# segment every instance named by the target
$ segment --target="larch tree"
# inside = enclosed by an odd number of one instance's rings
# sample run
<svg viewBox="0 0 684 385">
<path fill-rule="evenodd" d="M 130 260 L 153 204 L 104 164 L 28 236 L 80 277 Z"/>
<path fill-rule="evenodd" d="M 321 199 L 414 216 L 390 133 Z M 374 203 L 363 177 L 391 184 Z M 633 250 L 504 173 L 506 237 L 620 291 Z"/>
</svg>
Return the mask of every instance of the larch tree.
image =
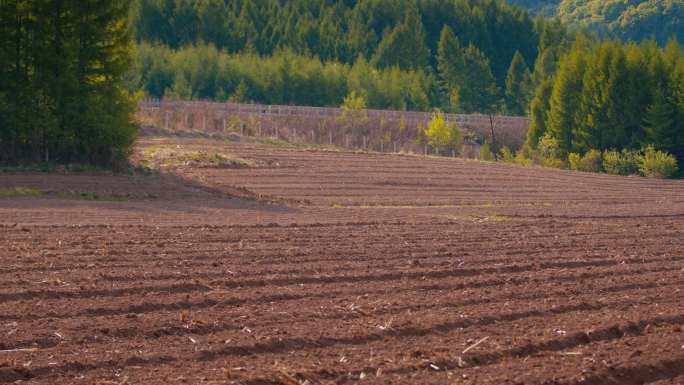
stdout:
<svg viewBox="0 0 684 385">
<path fill-rule="evenodd" d="M 573 130 L 577 125 L 580 114 L 580 98 L 582 91 L 583 79 L 586 65 L 585 58 L 586 51 L 583 40 L 579 40 L 574 46 L 571 52 L 561 61 L 559 69 L 555 77 L 553 89 L 549 103 L 549 107 L 547 123 L 547 132 L 558 141 L 560 153 L 566 154 L 572 149 L 573 139 Z"/>
<path fill-rule="evenodd" d="M 505 99 L 507 113 L 519 116 L 526 115 L 531 92 L 531 73 L 520 51 L 516 51 L 509 68 L 506 80 Z"/>
<path fill-rule="evenodd" d="M 427 66 L 430 56 L 430 52 L 425 41 L 425 33 L 420 16 L 415 9 L 409 8 L 404 21 L 398 25 L 382 39 L 371 61 L 372 64 L 381 68 L 396 66 L 402 69 L 418 69 Z"/>
</svg>

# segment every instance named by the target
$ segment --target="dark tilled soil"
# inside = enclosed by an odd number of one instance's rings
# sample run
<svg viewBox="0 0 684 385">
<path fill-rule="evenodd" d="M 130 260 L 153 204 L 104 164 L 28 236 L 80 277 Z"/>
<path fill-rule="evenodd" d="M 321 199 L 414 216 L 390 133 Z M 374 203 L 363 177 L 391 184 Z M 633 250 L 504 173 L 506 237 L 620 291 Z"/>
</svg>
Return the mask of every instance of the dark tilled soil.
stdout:
<svg viewBox="0 0 684 385">
<path fill-rule="evenodd" d="M 0 174 L 0 188 L 29 187 L 42 191 L 43 195 L 0 199 L 0 383 L 53 384 L 484 384 L 683 384 L 684 372 L 684 182 L 626 178 L 467 161 L 396 155 L 312 151 L 193 139 L 146 139 L 139 146 L 162 144 L 234 154 L 259 166 L 235 169 L 176 167 L 158 175 L 129 177 L 89 174 Z M 91 201 L 62 191 L 89 192 L 126 199 Z"/>
</svg>

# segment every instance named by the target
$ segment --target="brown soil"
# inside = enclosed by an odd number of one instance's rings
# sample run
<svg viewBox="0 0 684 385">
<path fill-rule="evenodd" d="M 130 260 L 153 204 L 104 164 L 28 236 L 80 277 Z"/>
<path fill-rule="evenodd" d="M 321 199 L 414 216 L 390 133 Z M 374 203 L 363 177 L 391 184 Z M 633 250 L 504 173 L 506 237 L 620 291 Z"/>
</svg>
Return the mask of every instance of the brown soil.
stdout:
<svg viewBox="0 0 684 385">
<path fill-rule="evenodd" d="M 684 183 L 520 167 L 463 160 L 296 149 L 202 139 L 143 138 L 139 150 L 154 144 L 225 154 L 249 161 L 250 167 L 234 168 L 178 165 L 147 177 L 86 174 L 0 174 L 0 190 L 28 186 L 42 195 L 0 198 L 0 383 L 49 384 L 473 384 L 683 384 L 684 375 Z M 82 193 L 122 199 L 81 200 Z"/>
</svg>

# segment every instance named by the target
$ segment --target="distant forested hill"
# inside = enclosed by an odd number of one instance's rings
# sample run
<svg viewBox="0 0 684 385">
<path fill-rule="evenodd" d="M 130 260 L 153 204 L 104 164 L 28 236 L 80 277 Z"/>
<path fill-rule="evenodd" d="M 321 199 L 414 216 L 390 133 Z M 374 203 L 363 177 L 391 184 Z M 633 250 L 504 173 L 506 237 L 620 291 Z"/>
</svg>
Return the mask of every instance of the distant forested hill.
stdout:
<svg viewBox="0 0 684 385">
<path fill-rule="evenodd" d="M 531 74 L 539 57 L 543 56 L 542 68 L 545 72 L 537 78 L 546 76 L 558 57 L 557 49 L 565 39 L 564 29 L 557 23 L 532 18 L 526 11 L 499 0 L 339 0 L 232 0 L 134 0 L 131 19 L 138 46 L 135 70 L 128 79 L 131 89 L 143 89 L 148 95 L 241 100 L 290 104 L 339 105 L 344 97 L 353 91 L 364 96 L 369 106 L 424 110 L 438 107 L 447 110 L 503 110 L 507 102 L 510 113 L 523 114 L 533 86 Z"/>
<path fill-rule="evenodd" d="M 450 27 L 463 46 L 474 44 L 490 61 L 495 76 L 502 86 L 509 66 L 516 50 L 522 54 L 527 63 L 533 63 L 537 53 L 538 33 L 530 16 L 526 13 L 495 0 L 423 0 L 417 1 L 393 0 L 341 1 L 315 0 L 265 0 L 261 1 L 245 0 L 226 1 L 222 0 L 137 0 L 134 4 L 134 24 L 138 41 L 157 42 L 173 48 L 205 42 L 232 53 L 249 51 L 268 56 L 280 49 L 287 48 L 299 54 L 316 56 L 321 59 L 353 64 L 360 55 L 380 67 L 398 66 L 405 70 L 421 68 L 435 64 L 440 33 L 445 25 Z"/>
<path fill-rule="evenodd" d="M 596 0 L 592 1 L 564 0 L 560 5 L 558 12 L 559 17 L 566 22 L 588 27 L 599 32 L 603 36 L 617 37 L 626 41 L 639 41 L 653 37 L 662 45 L 674 36 L 681 42 L 684 38 L 684 0 L 649 0 L 645 1 L 633 0 Z"/>
<path fill-rule="evenodd" d="M 541 14 L 547 16 L 558 15 L 565 24 L 587 27 L 605 37 L 615 37 L 627 41 L 640 41 L 654 37 L 661 45 L 667 42 L 670 38 L 675 37 L 681 42 L 684 38 L 684 0 L 517 0 L 509 0 L 510 3 L 527 9 L 534 13 Z"/>
<path fill-rule="evenodd" d="M 546 16 L 552 16 L 556 14 L 559 5 L 562 0 L 508 0 L 509 3 L 526 9 L 530 11 L 531 13 Z"/>
</svg>

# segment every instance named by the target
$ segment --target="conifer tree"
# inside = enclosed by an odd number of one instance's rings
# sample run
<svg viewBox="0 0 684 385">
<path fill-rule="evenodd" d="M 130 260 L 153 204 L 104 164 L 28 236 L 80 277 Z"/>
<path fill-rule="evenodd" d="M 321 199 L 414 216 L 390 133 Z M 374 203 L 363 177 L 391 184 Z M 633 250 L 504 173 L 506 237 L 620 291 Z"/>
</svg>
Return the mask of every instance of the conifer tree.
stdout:
<svg viewBox="0 0 684 385">
<path fill-rule="evenodd" d="M 668 99 L 664 90 L 656 88 L 652 103 L 647 107 L 644 119 L 644 129 L 647 138 L 647 142 L 654 145 L 658 149 L 670 152 L 677 151 L 675 139 L 677 136 L 678 127 L 675 126 L 675 110 Z"/>
<path fill-rule="evenodd" d="M 530 96 L 531 78 L 531 74 L 528 67 L 519 51 L 516 51 L 509 68 L 506 80 L 506 88 L 505 93 L 506 109 L 509 114 L 521 116 L 526 114 Z"/>
<path fill-rule="evenodd" d="M 585 45 L 585 41 L 580 39 L 574 45 L 570 53 L 561 61 L 559 69 L 555 76 L 554 85 L 549 104 L 549 109 L 547 123 L 547 132 L 558 141 L 559 149 L 562 154 L 566 154 L 572 149 L 573 139 L 573 130 L 578 124 L 578 117 L 582 115 L 579 111 L 583 80 L 586 65 L 584 56 L 586 52 Z"/>
<path fill-rule="evenodd" d="M 546 133 L 547 129 L 548 112 L 550 109 L 550 101 L 554 83 L 551 78 L 541 83 L 537 90 L 535 96 L 530 104 L 530 125 L 527 134 L 526 143 L 529 148 L 535 149 L 541 137 Z"/>
<path fill-rule="evenodd" d="M 372 64 L 381 68 L 396 66 L 403 69 L 415 69 L 422 68 L 428 65 L 428 61 L 430 56 L 430 52 L 425 43 L 425 32 L 417 10 L 409 8 L 404 21 L 396 26 L 393 30 L 382 39 L 371 61 Z"/>
<path fill-rule="evenodd" d="M 133 142 L 136 129 L 133 119 L 135 104 L 122 86 L 124 74 L 128 69 L 131 41 L 127 23 L 129 2 L 124 0 L 62 0 L 48 1 L 0 1 L 0 26 L 11 26 L 6 32 L 12 43 L 9 50 L 2 44 L 9 60 L 1 65 L 0 73 L 5 74 L 1 89 L 12 92 L 12 98 L 0 101 L 0 107 L 9 111 L 11 117 L 0 138 L 0 160 L 13 162 L 30 161 L 90 162 L 100 164 L 115 164 L 126 158 Z"/>
<path fill-rule="evenodd" d="M 587 66 L 583 80 L 583 87 L 579 110 L 582 115 L 573 128 L 574 151 L 585 152 L 591 149 L 604 150 L 614 148 L 621 148 L 627 145 L 631 139 L 628 131 L 629 123 L 624 118 L 627 112 L 639 107 L 628 103 L 632 97 L 628 92 L 628 72 L 626 60 L 623 50 L 617 42 L 606 42 L 594 47 L 593 51 L 588 57 Z"/>
<path fill-rule="evenodd" d="M 469 113 L 492 113 L 498 109 L 500 100 L 499 93 L 494 76 L 489 65 L 489 61 L 485 56 L 478 48 L 471 44 L 463 51 L 463 73 L 458 76 L 463 80 L 459 87 L 459 102 L 462 110 Z"/>
<path fill-rule="evenodd" d="M 444 26 L 441 32 L 437 52 L 437 67 L 440 78 L 441 87 L 448 100 L 448 104 L 452 104 L 449 109 L 452 110 L 458 107 L 459 93 L 459 85 L 465 81 L 464 74 L 463 49 L 454 33 L 448 26 Z"/>
</svg>

